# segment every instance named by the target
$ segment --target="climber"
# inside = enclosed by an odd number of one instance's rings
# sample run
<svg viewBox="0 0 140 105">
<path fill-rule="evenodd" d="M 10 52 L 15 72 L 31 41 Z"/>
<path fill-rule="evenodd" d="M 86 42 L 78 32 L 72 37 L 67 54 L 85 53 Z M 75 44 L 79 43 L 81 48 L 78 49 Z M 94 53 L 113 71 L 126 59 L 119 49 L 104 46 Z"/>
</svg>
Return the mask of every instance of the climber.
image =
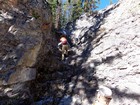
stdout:
<svg viewBox="0 0 140 105">
<path fill-rule="evenodd" d="M 64 60 L 66 55 L 67 56 L 68 56 L 69 46 L 69 44 L 66 38 L 67 37 L 62 37 L 61 36 L 60 41 L 58 44 L 58 48 L 60 52 L 61 50 L 62 54 L 62 60 Z"/>
</svg>

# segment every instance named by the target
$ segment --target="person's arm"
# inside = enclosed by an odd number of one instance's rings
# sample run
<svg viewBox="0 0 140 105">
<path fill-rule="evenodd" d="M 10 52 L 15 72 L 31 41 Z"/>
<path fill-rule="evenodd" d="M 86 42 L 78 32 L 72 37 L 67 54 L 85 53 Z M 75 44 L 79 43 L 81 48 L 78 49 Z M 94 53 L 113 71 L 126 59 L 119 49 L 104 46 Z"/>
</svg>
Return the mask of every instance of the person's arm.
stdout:
<svg viewBox="0 0 140 105">
<path fill-rule="evenodd" d="M 62 51 L 61 47 L 62 43 L 63 42 L 58 43 L 57 49 L 58 47 L 59 51 Z"/>
</svg>

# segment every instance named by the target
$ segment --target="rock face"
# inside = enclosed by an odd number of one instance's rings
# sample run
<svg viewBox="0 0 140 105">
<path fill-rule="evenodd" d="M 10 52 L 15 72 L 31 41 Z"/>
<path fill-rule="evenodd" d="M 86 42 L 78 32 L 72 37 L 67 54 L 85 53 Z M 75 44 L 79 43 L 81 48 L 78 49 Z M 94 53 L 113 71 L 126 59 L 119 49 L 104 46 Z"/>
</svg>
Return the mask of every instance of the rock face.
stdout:
<svg viewBox="0 0 140 105">
<path fill-rule="evenodd" d="M 58 69 L 59 65 L 55 56 L 56 54 L 56 50 L 54 51 L 55 40 L 51 34 L 51 15 L 49 7 L 45 0 L 0 0 L 0 74 L 0 104 L 3 105 L 7 104 L 20 105 L 28 105 L 31 103 L 38 105 L 44 104 L 49 105 L 92 105 L 95 97 L 95 92 L 99 85 L 105 85 L 111 89 L 113 96 L 110 105 L 139 105 L 140 101 L 140 74 L 139 70 L 140 54 L 139 50 L 140 44 L 139 42 L 140 38 L 140 0 L 120 0 L 116 5 L 112 5 L 105 9 L 94 13 L 91 15 L 83 14 L 73 25 L 74 30 L 71 37 L 75 39 L 76 45 L 72 50 L 75 51 L 69 58 L 67 61 L 68 65 L 63 67 L 62 69 Z M 38 96 L 42 98 L 42 100 L 38 99 L 34 102 L 34 96 Z M 43 73 L 49 71 L 52 72 L 45 75 Z M 39 78 L 38 81 L 34 82 L 35 77 Z M 45 77 L 49 81 L 43 80 Z M 44 82 L 39 85 L 40 81 Z M 57 72 L 52 71 L 57 69 Z"/>
<path fill-rule="evenodd" d="M 54 51 L 55 40 L 51 34 L 52 19 L 50 10 L 49 6 L 45 0 L 0 0 L 0 97 L 7 96 L 8 91 L 12 93 L 8 94 L 12 97 L 12 96 L 22 94 L 24 99 L 25 98 L 30 97 L 30 85 L 29 81 L 31 81 L 35 79 L 37 75 L 38 69 L 45 68 L 46 66 L 46 70 L 50 70 L 48 69 L 53 66 L 52 70 L 58 68 L 56 59 L 54 62 L 53 51 Z M 17 88 L 19 89 L 14 89 Z"/>
<path fill-rule="evenodd" d="M 73 50 L 77 52 L 76 53 L 75 57 L 72 57 L 71 65 L 72 64 L 73 64 L 81 66 L 81 68 L 86 68 L 87 70 L 92 67 L 95 73 L 94 76 L 98 77 L 98 84 L 101 85 L 105 85 L 111 88 L 113 92 L 113 99 L 112 99 L 110 104 L 108 105 L 139 105 L 140 101 L 140 63 L 139 65 L 140 59 L 140 50 L 139 52 L 140 46 L 140 10 L 140 1 L 138 0 L 120 0 L 117 4 L 109 6 L 109 7 L 103 10 L 99 11 L 95 14 L 87 16 L 88 15 L 82 15 L 76 22 L 75 30 L 71 32 L 73 34 L 72 38 L 78 38 L 79 40 L 77 43 L 77 48 L 73 48 Z"/>
</svg>

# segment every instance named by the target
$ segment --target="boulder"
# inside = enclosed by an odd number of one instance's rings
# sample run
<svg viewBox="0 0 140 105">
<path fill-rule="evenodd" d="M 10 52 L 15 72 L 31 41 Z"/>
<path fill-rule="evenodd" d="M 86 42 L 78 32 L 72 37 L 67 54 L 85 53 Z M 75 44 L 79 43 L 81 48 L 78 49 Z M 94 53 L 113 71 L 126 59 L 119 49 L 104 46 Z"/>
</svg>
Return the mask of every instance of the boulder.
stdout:
<svg viewBox="0 0 140 105">
<path fill-rule="evenodd" d="M 0 87 L 4 89 L 4 88 L 8 86 L 9 88 L 22 84 L 20 88 L 20 94 L 24 94 L 26 89 L 30 91 L 30 85 L 31 81 L 35 80 L 40 69 L 41 68 L 46 68 L 46 70 L 56 70 L 59 65 L 56 59 L 55 58 L 54 50 L 56 43 L 55 39 L 51 33 L 52 21 L 52 17 L 50 8 L 48 3 L 44 0 L 0 0 L 0 53 Z M 19 91 L 13 91 L 14 89 L 12 88 L 11 92 L 12 91 L 18 93 Z M 3 93 L 5 91 L 2 91 L 2 95 Z"/>
</svg>

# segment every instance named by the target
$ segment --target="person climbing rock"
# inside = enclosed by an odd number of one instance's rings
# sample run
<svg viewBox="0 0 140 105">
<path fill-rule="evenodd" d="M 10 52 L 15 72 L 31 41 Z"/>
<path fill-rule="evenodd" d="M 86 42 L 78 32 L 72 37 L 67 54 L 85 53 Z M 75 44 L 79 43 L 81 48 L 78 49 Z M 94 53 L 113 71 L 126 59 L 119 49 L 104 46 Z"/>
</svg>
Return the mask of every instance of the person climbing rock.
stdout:
<svg viewBox="0 0 140 105">
<path fill-rule="evenodd" d="M 62 60 L 64 60 L 67 55 L 68 57 L 69 45 L 69 44 L 66 38 L 67 37 L 62 37 L 61 36 L 60 41 L 58 44 L 58 48 L 60 52 L 61 50 L 62 54 Z"/>
</svg>

